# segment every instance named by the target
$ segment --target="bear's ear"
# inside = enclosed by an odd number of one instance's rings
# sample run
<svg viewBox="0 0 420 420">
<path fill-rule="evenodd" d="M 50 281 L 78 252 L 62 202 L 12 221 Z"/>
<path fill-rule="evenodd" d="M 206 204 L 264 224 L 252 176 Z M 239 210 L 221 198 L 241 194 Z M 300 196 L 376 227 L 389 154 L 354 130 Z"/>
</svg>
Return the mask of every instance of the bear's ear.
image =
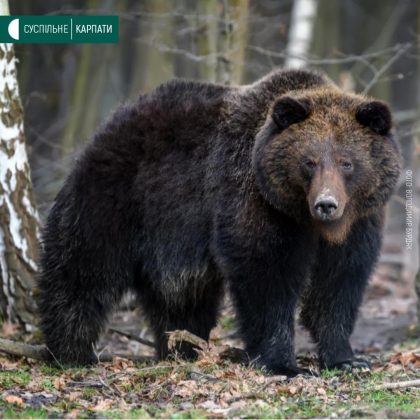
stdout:
<svg viewBox="0 0 420 420">
<path fill-rule="evenodd" d="M 311 108 L 309 100 L 303 99 L 295 99 L 288 96 L 284 96 L 278 100 L 274 105 L 272 113 L 272 118 L 277 125 L 280 129 L 284 129 L 288 127 L 293 124 L 303 121 L 309 116 L 311 112 Z"/>
<path fill-rule="evenodd" d="M 392 119 L 391 112 L 387 104 L 381 101 L 374 100 L 363 104 L 358 107 L 356 113 L 356 118 L 358 122 L 364 126 L 368 127 L 372 130 L 378 134 L 383 135 L 387 134 L 391 130 L 392 126 Z"/>
</svg>

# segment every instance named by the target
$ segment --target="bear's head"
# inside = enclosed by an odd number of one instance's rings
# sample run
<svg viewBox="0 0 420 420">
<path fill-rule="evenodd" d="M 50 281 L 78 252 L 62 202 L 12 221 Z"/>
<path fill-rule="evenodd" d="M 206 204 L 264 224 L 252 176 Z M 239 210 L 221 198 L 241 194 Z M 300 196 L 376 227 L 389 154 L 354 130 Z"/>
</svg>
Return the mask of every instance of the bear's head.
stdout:
<svg viewBox="0 0 420 420">
<path fill-rule="evenodd" d="M 263 197 L 275 207 L 300 221 L 308 221 L 327 241 L 339 243 L 344 240 L 355 220 L 381 210 L 391 196 L 398 179 L 400 168 L 400 155 L 399 148 L 392 134 L 392 118 L 388 106 L 383 102 L 345 93 L 334 87 L 325 87 L 314 91 L 298 91 L 278 98 L 271 108 L 265 124 L 257 134 L 253 152 L 253 163 L 257 184 Z"/>
</svg>

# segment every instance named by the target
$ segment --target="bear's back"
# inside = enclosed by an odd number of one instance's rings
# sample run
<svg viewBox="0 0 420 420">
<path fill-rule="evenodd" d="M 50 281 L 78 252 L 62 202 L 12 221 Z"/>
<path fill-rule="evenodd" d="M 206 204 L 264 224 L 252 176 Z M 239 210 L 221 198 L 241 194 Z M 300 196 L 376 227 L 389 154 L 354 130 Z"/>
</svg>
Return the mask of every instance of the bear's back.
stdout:
<svg viewBox="0 0 420 420">
<path fill-rule="evenodd" d="M 225 106 L 226 97 L 230 89 L 225 86 L 176 79 L 159 86 L 151 93 L 140 97 L 136 105 L 138 109 L 140 126 L 152 131 L 159 131 L 160 137 L 153 140 L 156 142 L 168 140 L 182 145 L 189 141 L 198 140 L 197 135 L 202 140 L 205 133 L 216 128 L 220 121 L 222 112 Z"/>
</svg>

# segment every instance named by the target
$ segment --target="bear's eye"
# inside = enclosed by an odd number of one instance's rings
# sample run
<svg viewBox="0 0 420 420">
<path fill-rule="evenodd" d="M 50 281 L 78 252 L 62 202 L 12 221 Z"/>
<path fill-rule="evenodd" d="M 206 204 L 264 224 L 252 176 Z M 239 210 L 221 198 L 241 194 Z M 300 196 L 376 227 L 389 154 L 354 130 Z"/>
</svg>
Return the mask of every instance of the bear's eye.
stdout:
<svg viewBox="0 0 420 420">
<path fill-rule="evenodd" d="M 353 166 L 351 162 L 346 160 L 344 160 L 341 162 L 341 166 L 343 170 L 347 171 L 351 171 L 353 168 Z"/>
<path fill-rule="evenodd" d="M 314 162 L 314 161 L 309 159 L 304 161 L 304 165 L 307 169 L 312 170 L 316 167 L 316 162 Z"/>
</svg>

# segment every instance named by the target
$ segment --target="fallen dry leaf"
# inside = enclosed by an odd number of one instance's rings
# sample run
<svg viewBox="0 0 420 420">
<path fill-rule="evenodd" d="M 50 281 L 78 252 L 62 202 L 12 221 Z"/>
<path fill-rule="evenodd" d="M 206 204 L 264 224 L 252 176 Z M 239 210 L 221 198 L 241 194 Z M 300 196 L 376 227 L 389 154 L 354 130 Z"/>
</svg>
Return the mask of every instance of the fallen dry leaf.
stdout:
<svg viewBox="0 0 420 420">
<path fill-rule="evenodd" d="M 182 381 L 179 381 L 176 388 L 174 392 L 174 395 L 185 398 L 191 397 L 195 394 L 197 393 L 197 385 L 196 381 L 192 380 L 186 380 Z"/>
<path fill-rule="evenodd" d="M 323 388 L 319 387 L 318 389 L 317 387 L 317 393 L 320 395 L 326 395 L 326 390 Z"/>
<path fill-rule="evenodd" d="M 20 397 L 13 395 L 7 395 L 3 397 L 5 401 L 12 404 L 16 404 L 20 406 L 22 406 L 24 403 L 23 399 Z"/>
<path fill-rule="evenodd" d="M 95 411 L 104 411 L 108 410 L 112 407 L 113 403 L 114 402 L 110 399 L 101 399 L 103 400 L 99 400 L 99 401 L 92 409 Z"/>
<path fill-rule="evenodd" d="M 76 401 L 82 396 L 82 393 L 78 391 L 74 392 L 70 392 L 67 396 L 67 400 L 71 402 Z"/>
<path fill-rule="evenodd" d="M 80 418 L 80 411 L 82 410 L 78 409 L 73 409 L 73 410 L 66 414 L 66 418 L 73 418 L 75 419 Z"/>
<path fill-rule="evenodd" d="M 295 395 L 297 393 L 298 389 L 296 386 L 292 386 L 288 387 L 288 392 L 293 395 Z"/>
<path fill-rule="evenodd" d="M 59 390 L 63 389 L 65 386 L 65 380 L 61 377 L 56 377 L 58 378 L 54 379 L 53 384 L 56 389 Z"/>
<path fill-rule="evenodd" d="M 400 364 L 405 368 L 412 368 L 416 369 L 420 368 L 420 355 L 413 352 L 407 352 L 403 353 L 399 352 L 392 356 L 390 360 L 390 363 L 395 364 Z"/>
<path fill-rule="evenodd" d="M 42 388 L 38 380 L 31 380 L 26 386 L 26 390 L 33 392 L 38 391 Z"/>
<path fill-rule="evenodd" d="M 115 356 L 109 366 L 110 370 L 114 372 L 118 372 L 122 370 L 126 371 L 128 369 L 133 367 L 134 365 L 133 361 L 116 356 Z"/>
<path fill-rule="evenodd" d="M 5 358 L 1 358 L 0 362 L 0 366 L 2 370 L 13 369 L 15 369 L 19 367 L 20 361 L 16 361 Z"/>
<path fill-rule="evenodd" d="M 20 328 L 18 324 L 14 324 L 9 322 L 4 322 L 1 328 L 1 333 L 2 337 L 10 337 L 14 336 L 18 332 Z"/>
<path fill-rule="evenodd" d="M 384 371 L 394 374 L 403 370 L 404 369 L 402 365 L 398 363 L 387 363 L 384 365 L 374 370 L 377 372 L 382 372 Z"/>
</svg>

